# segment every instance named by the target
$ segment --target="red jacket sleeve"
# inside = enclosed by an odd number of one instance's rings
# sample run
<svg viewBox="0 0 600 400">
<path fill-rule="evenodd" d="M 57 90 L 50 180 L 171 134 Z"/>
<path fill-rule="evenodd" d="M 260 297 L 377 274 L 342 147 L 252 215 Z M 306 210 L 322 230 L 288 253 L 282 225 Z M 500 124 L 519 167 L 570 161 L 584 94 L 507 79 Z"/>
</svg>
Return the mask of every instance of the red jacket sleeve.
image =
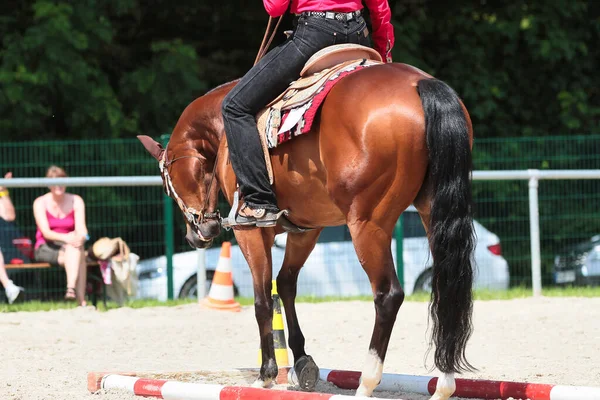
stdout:
<svg viewBox="0 0 600 400">
<path fill-rule="evenodd" d="M 278 17 L 284 14 L 288 7 L 290 0 L 263 0 L 264 6 L 268 14 L 272 17 Z"/>
<path fill-rule="evenodd" d="M 381 55 L 384 61 L 391 62 L 391 49 L 393 48 L 395 39 L 393 26 L 391 23 L 391 11 L 387 0 L 365 0 L 366 5 L 370 13 L 373 32 L 372 31 L 373 46 Z"/>
</svg>

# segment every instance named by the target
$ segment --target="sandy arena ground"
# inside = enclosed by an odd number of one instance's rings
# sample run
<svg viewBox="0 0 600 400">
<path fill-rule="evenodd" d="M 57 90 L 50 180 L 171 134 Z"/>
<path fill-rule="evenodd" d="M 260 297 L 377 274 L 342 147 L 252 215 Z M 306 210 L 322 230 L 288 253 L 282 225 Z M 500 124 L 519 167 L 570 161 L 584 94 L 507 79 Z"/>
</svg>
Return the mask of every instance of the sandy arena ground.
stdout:
<svg viewBox="0 0 600 400">
<path fill-rule="evenodd" d="M 252 307 L 245 307 L 240 314 L 203 309 L 194 304 L 172 308 L 118 309 L 100 313 L 91 308 L 31 313 L 7 313 L 0 315 L 1 360 L 0 365 L 0 399 L 76 399 L 123 400 L 140 398 L 120 392 L 105 392 L 93 396 L 86 391 L 86 379 L 88 371 L 189 371 L 257 366 L 258 335 Z M 564 298 L 543 298 L 500 301 L 476 302 L 474 314 L 475 331 L 467 352 L 470 360 L 480 371 L 463 377 L 559 384 L 600 386 L 600 299 Z M 368 302 L 340 302 L 316 304 L 300 304 L 297 311 L 306 337 L 307 351 L 321 367 L 360 370 L 365 357 L 374 319 L 373 305 Z M 424 367 L 424 356 L 427 349 L 427 303 L 406 302 L 400 311 L 391 340 L 384 372 L 423 375 L 437 374 Z M 424 396 L 376 392 L 377 397 L 425 400 Z M 354 394 L 321 382 L 318 390 L 326 392 Z M 224 376 L 222 384 L 247 384 Z M 431 367 L 431 356 L 426 365 Z"/>
</svg>

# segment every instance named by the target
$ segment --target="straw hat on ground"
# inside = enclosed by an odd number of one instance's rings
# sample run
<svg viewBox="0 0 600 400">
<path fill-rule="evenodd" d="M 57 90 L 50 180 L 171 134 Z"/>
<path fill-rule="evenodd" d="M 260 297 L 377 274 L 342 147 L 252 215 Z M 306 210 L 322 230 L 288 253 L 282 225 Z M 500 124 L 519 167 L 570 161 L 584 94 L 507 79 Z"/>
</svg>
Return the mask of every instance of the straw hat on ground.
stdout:
<svg viewBox="0 0 600 400">
<path fill-rule="evenodd" d="M 120 255 L 125 252 L 129 253 L 128 248 L 126 250 L 125 247 L 127 246 L 121 238 L 114 238 L 102 237 L 95 242 L 92 247 L 92 252 L 95 257 L 100 260 L 107 260 L 112 257 L 119 254 Z"/>
</svg>

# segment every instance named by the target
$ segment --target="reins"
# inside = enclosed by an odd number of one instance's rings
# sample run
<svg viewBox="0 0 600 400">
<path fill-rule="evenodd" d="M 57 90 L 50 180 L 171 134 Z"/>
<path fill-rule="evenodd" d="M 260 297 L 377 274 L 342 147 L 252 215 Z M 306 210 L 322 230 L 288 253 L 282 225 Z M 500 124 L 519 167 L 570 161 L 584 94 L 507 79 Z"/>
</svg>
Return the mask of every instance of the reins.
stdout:
<svg viewBox="0 0 600 400">
<path fill-rule="evenodd" d="M 283 19 L 283 15 L 278 18 L 278 19 L 272 32 L 267 42 L 266 41 L 270 31 L 273 19 L 274 18 L 270 17 L 269 18 L 266 30 L 261 43 L 259 50 L 255 59 L 254 65 L 256 65 L 261 58 L 265 55 L 271 44 L 276 34 L 282 19 Z M 207 218 L 219 218 L 220 214 L 218 210 L 212 213 L 206 213 L 205 211 L 208 205 L 209 197 L 215 179 L 219 152 L 217 149 L 211 179 L 209 184 L 207 190 L 205 201 L 202 212 L 202 219 Z"/>
<path fill-rule="evenodd" d="M 198 156 L 189 156 L 189 155 L 177 157 L 172 160 L 166 160 L 166 150 L 165 152 L 165 160 L 164 167 L 168 167 L 174 163 L 176 161 L 180 159 L 189 158 L 194 158 L 198 159 L 202 161 L 204 159 Z"/>
<path fill-rule="evenodd" d="M 208 213 L 206 211 L 208 204 L 210 195 L 215 179 L 219 152 L 217 149 L 211 178 L 208 186 L 204 204 L 202 209 L 199 213 L 195 210 L 187 207 L 175 192 L 173 187 L 169 188 L 170 184 L 170 179 L 168 169 L 175 161 L 185 158 L 195 158 L 203 161 L 207 159 L 201 157 L 188 155 L 176 157 L 171 160 L 167 160 L 167 152 L 165 148 L 163 168 L 167 179 L 167 186 L 181 203 L 184 213 L 188 219 L 189 222 L 196 224 L 201 223 L 206 219 L 218 219 L 220 215 L 219 211 Z M 265 33 L 259 50 L 254 63 L 255 66 L 261 58 L 265 55 L 273 40 L 276 34 L 283 17 L 283 15 L 278 18 L 278 19 L 272 32 L 270 32 L 272 26 L 273 18 L 270 16 Z M 198 222 L 194 221 L 193 216 L 195 214 L 200 217 Z M 267 42 L 267 37 L 269 38 Z"/>
<path fill-rule="evenodd" d="M 204 212 L 206 210 L 208 203 L 214 180 L 215 180 L 217 164 L 219 152 L 217 148 L 215 157 L 213 169 L 211 179 L 209 183 L 203 208 L 203 217 L 206 218 L 217 218 L 221 215 L 220 214 L 218 210 L 217 211 L 212 213 L 208 213 Z"/>
<path fill-rule="evenodd" d="M 270 17 L 269 18 L 266 30 L 258 53 L 255 60 L 254 65 L 256 65 L 261 58 L 265 55 L 273 40 L 277 32 L 279 26 L 283 17 L 283 15 L 279 17 L 274 29 L 267 43 L 265 43 L 269 34 L 271 27 L 273 19 L 274 18 Z"/>
</svg>

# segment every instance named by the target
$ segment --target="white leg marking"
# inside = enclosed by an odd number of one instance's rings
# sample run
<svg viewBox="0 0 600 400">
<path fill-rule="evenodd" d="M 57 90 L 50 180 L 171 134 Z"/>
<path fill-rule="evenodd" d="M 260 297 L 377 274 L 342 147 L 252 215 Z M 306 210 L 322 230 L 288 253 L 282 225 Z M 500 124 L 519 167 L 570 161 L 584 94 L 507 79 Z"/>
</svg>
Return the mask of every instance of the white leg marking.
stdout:
<svg viewBox="0 0 600 400">
<path fill-rule="evenodd" d="M 272 380 L 268 380 L 264 381 L 259 378 L 252 384 L 253 389 L 254 388 L 270 388 L 272 383 Z"/>
<path fill-rule="evenodd" d="M 370 397 L 372 393 L 381 380 L 382 376 L 383 364 L 380 358 L 374 349 L 370 349 L 367 357 L 365 367 L 362 372 L 360 383 L 355 396 L 363 396 Z"/>
<path fill-rule="evenodd" d="M 436 390 L 434 394 L 430 400 L 448 400 L 453 393 L 455 392 L 456 388 L 455 378 L 454 377 L 454 373 L 445 373 L 437 380 Z"/>
</svg>

